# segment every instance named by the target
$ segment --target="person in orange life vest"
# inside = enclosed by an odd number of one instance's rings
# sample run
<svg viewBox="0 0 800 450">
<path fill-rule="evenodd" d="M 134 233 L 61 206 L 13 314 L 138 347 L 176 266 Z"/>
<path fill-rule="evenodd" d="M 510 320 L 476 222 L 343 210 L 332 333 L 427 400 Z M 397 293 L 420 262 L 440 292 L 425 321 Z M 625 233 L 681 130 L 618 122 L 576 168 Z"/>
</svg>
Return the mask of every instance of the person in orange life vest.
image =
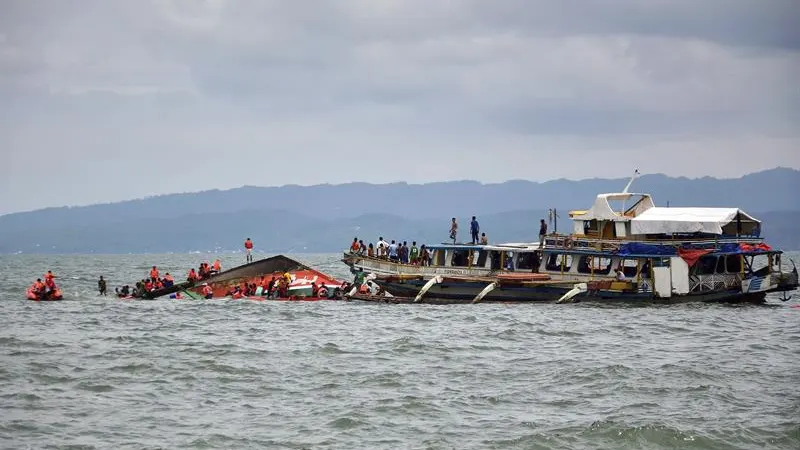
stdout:
<svg viewBox="0 0 800 450">
<path fill-rule="evenodd" d="M 150 278 L 153 283 L 160 279 L 159 274 L 159 272 L 156 266 L 154 265 L 150 271 Z"/>
<path fill-rule="evenodd" d="M 164 278 L 163 281 L 163 286 L 166 287 L 170 287 L 174 285 L 174 278 L 169 274 L 171 273 L 166 273 Z"/>
<path fill-rule="evenodd" d="M 154 288 L 157 290 L 162 289 L 164 286 L 161 280 L 159 279 L 158 278 L 154 284 Z"/>
<path fill-rule="evenodd" d="M 213 298 L 213 290 L 206 282 L 205 284 L 204 282 L 202 291 L 204 298 L 209 299 Z"/>
<path fill-rule="evenodd" d="M 153 289 L 154 285 L 152 280 L 148 279 L 145 283 L 144 286 L 146 291 L 149 292 Z"/>
<path fill-rule="evenodd" d="M 38 295 L 44 294 L 46 289 L 46 285 L 42 282 L 41 278 L 40 278 L 36 280 L 36 281 L 32 286 L 33 292 Z"/>
<path fill-rule="evenodd" d="M 51 270 L 48 270 L 46 274 L 44 275 L 44 279 L 46 284 L 47 284 L 49 280 L 51 283 L 55 277 Z"/>
<path fill-rule="evenodd" d="M 244 245 L 246 252 L 246 259 L 248 263 L 252 261 L 252 257 L 251 253 L 253 248 L 253 243 L 249 237 L 248 237 L 244 243 Z"/>
<path fill-rule="evenodd" d="M 189 272 L 188 271 L 187 281 L 192 282 L 194 282 L 198 280 L 198 276 L 194 268 L 191 268 Z"/>
<path fill-rule="evenodd" d="M 221 261 L 218 259 L 216 259 L 213 264 L 213 270 L 216 274 L 217 273 L 221 272 Z"/>
<path fill-rule="evenodd" d="M 205 263 L 201 263 L 198 268 L 198 279 L 202 280 L 203 279 L 207 278 L 206 268 Z"/>
<path fill-rule="evenodd" d="M 359 251 L 360 247 L 357 236 L 355 237 L 352 244 L 351 243 L 350 252 L 352 253 L 356 253 Z"/>
</svg>

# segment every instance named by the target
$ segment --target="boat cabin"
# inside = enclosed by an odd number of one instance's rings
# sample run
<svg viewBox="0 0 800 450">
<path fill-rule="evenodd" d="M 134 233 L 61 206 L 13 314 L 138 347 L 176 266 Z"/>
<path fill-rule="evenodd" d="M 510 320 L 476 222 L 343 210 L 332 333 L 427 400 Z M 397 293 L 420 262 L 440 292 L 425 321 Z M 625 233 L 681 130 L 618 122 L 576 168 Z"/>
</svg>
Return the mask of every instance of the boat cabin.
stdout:
<svg viewBox="0 0 800 450">
<path fill-rule="evenodd" d="M 738 208 L 656 207 L 651 196 L 646 194 L 622 193 L 598 194 L 592 207 L 584 211 L 571 211 L 569 215 L 573 220 L 573 236 L 597 239 L 662 239 L 676 237 L 719 237 L 726 238 L 735 237 L 760 238 L 760 221 Z"/>
<path fill-rule="evenodd" d="M 522 269 L 532 270 L 539 265 L 538 244 L 472 245 L 450 244 L 428 245 L 427 248 L 432 254 L 428 265 L 449 268 L 475 268 L 486 269 L 490 271 Z"/>
</svg>

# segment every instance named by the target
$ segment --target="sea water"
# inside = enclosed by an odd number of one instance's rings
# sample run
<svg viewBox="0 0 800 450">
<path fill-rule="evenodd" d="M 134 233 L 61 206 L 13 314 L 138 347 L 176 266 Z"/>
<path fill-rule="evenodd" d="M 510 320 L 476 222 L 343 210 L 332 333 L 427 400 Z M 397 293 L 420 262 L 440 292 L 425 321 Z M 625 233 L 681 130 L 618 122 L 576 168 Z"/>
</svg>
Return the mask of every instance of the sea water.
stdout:
<svg viewBox="0 0 800 450">
<path fill-rule="evenodd" d="M 800 311 L 797 298 L 785 303 L 772 296 L 766 306 L 702 304 L 659 306 L 568 304 L 399 305 L 334 302 L 175 301 L 124 301 L 97 295 L 96 279 L 103 274 L 110 289 L 143 278 L 153 263 L 181 279 L 188 268 L 217 255 L 63 256 L 0 255 L 0 448 L 142 449 L 146 448 L 437 449 L 643 449 L 800 449 Z M 24 301 L 24 288 L 50 268 L 66 294 L 63 302 Z M 333 255 L 296 255 L 299 259 L 333 275 L 349 279 L 347 268 Z M 242 254 L 222 256 L 224 267 L 244 263 Z"/>
</svg>

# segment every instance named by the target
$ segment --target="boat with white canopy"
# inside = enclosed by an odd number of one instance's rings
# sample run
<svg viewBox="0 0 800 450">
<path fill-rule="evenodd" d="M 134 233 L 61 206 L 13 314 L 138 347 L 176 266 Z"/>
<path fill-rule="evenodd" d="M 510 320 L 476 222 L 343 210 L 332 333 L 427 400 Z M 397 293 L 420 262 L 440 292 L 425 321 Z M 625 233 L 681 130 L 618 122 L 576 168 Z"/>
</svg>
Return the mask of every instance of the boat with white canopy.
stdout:
<svg viewBox="0 0 800 450">
<path fill-rule="evenodd" d="M 771 248 L 761 236 L 761 221 L 738 208 L 658 207 L 649 193 L 628 193 L 629 184 L 623 192 L 598 194 L 589 210 L 570 211 L 573 229 L 569 234 L 554 233 L 547 235 L 541 248 L 538 242 L 491 245 L 442 244 L 428 246 L 432 256 L 421 264 L 408 264 L 346 252 L 343 261 L 354 270 L 373 274 L 374 282 L 401 301 L 458 303 L 484 301 L 573 301 L 581 299 L 651 301 L 736 301 L 763 302 L 769 292 L 787 292 L 798 288 L 798 274 L 793 262 L 782 260 L 782 250 Z"/>
</svg>

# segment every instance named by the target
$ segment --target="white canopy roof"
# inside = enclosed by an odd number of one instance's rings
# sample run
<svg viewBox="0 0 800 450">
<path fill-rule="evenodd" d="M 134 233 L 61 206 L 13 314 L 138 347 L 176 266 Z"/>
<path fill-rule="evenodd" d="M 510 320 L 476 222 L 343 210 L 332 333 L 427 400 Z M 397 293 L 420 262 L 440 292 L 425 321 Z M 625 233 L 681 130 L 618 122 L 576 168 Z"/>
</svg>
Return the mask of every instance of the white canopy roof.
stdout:
<svg viewBox="0 0 800 450">
<path fill-rule="evenodd" d="M 652 207 L 631 220 L 631 233 L 635 235 L 652 234 L 693 233 L 704 233 L 722 235 L 724 226 L 737 221 L 737 213 L 740 222 L 748 225 L 744 231 L 751 230 L 758 220 L 737 208 L 714 208 Z"/>
<path fill-rule="evenodd" d="M 573 216 L 573 220 L 579 220 L 583 221 L 590 220 L 627 221 L 632 217 L 654 206 L 652 199 L 648 194 L 630 193 L 606 193 L 597 196 L 593 205 L 590 209 L 583 214 Z M 624 215 L 614 210 L 609 202 L 612 201 L 628 201 L 632 199 L 639 203 L 628 204 L 627 207 L 636 206 L 628 215 Z"/>
</svg>

